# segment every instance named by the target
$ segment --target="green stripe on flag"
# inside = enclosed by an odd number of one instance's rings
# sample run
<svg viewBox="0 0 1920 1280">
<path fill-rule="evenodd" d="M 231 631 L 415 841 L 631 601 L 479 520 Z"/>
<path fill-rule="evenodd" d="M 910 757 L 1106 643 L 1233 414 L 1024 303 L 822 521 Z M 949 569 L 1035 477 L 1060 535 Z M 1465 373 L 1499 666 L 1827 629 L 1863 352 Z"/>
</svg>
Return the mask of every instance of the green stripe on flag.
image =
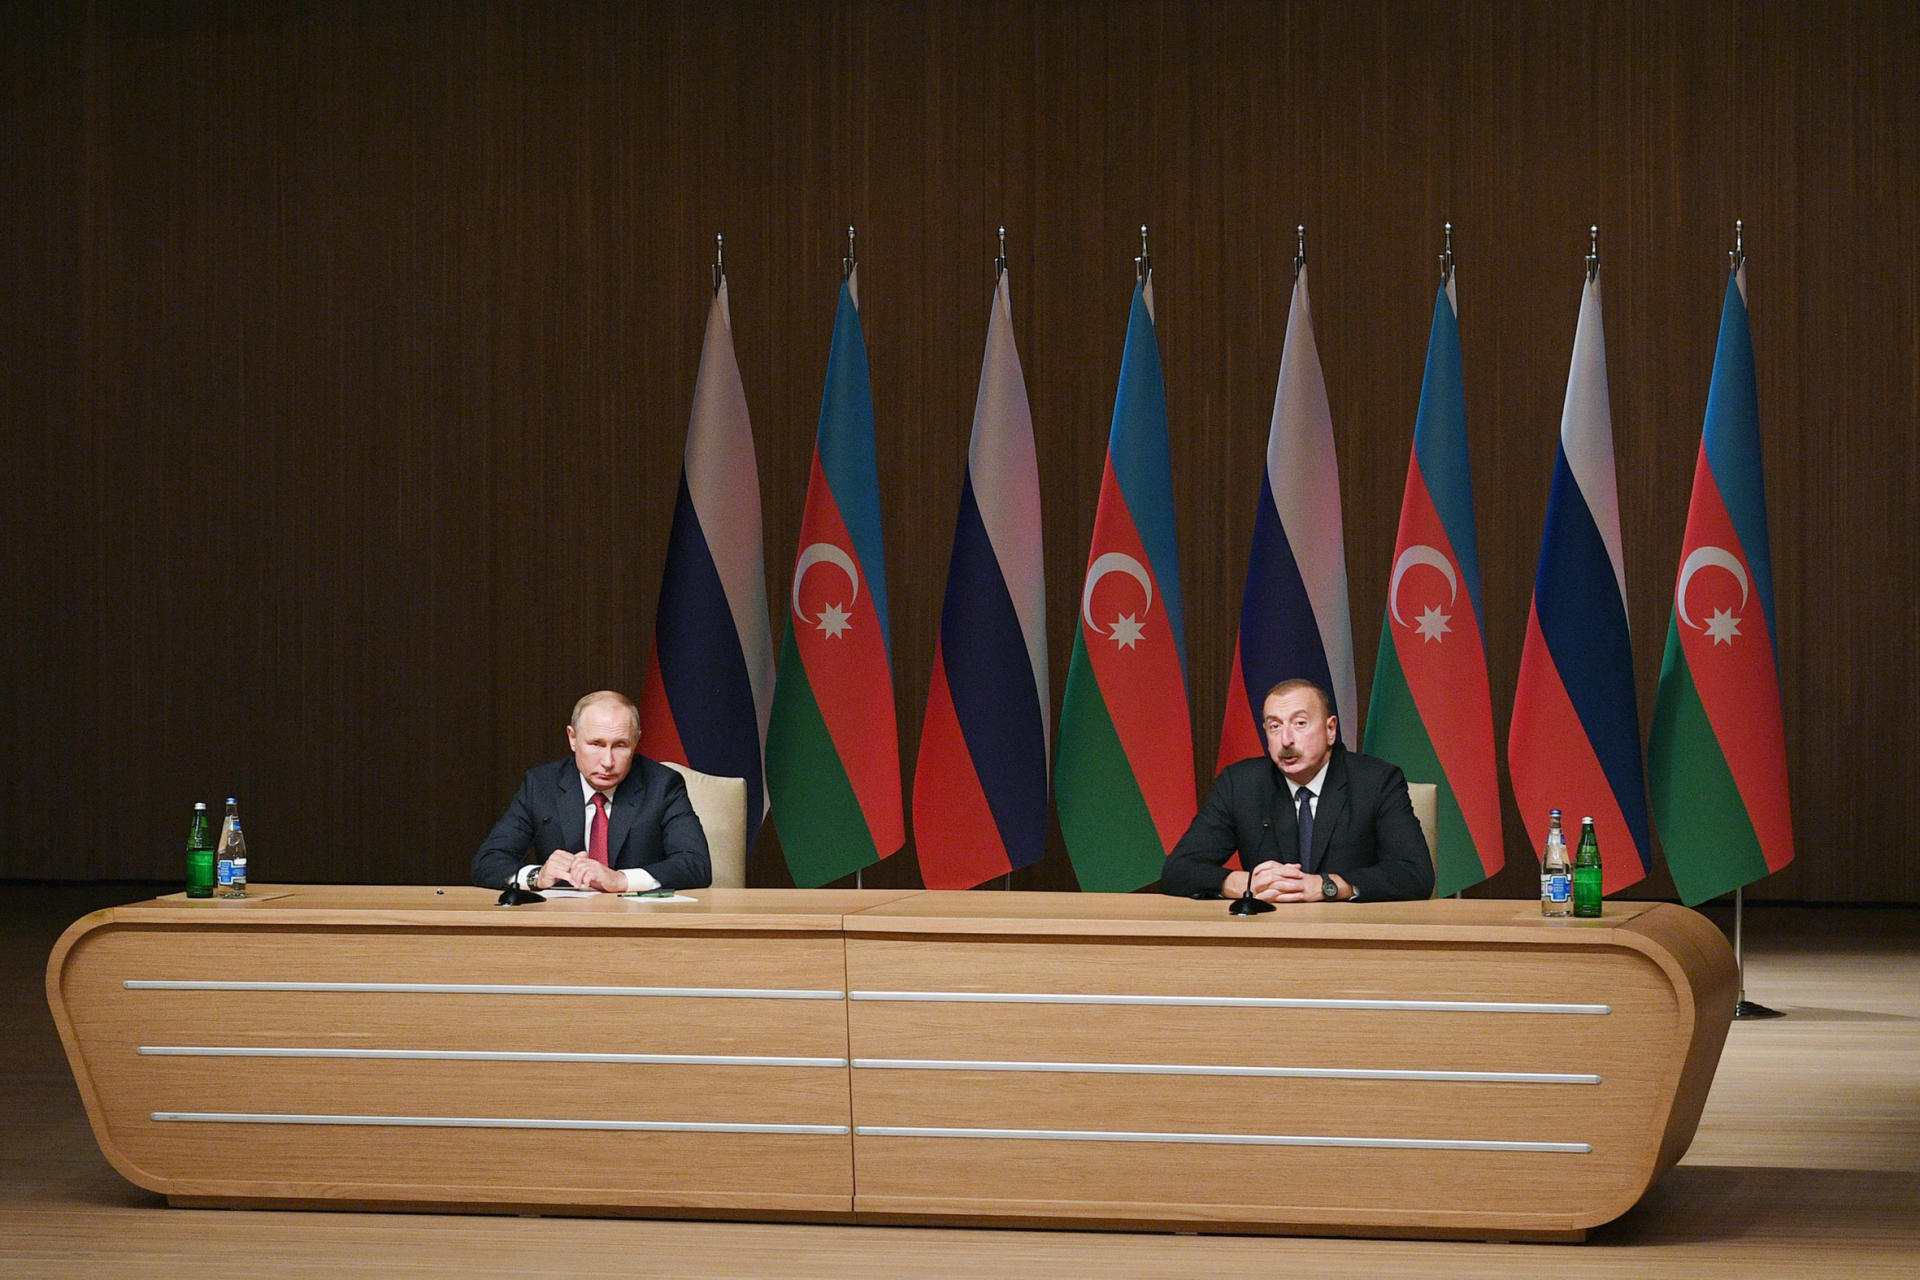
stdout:
<svg viewBox="0 0 1920 1280">
<path fill-rule="evenodd" d="M 768 735 L 766 769 L 772 813 L 785 857 L 795 883 L 802 888 L 820 887 L 880 860 L 860 805 L 826 726 L 789 627 L 783 645 Z"/>
<path fill-rule="evenodd" d="M 1458 804 L 1399 663 L 1389 623 L 1384 619 L 1366 721 L 1363 750 L 1398 765 L 1410 782 L 1433 783 L 1438 785 L 1436 895 L 1448 896 L 1487 878 Z"/>
<path fill-rule="evenodd" d="M 1691 676 L 1675 620 L 1671 619 L 1650 735 L 1648 781 L 1653 816 L 1672 877 L 1683 902 L 1691 907 L 1769 875 L 1769 870 L 1756 833 Z"/>
<path fill-rule="evenodd" d="M 1155 825 L 1114 726 L 1085 647 L 1084 635 L 1077 632 L 1066 683 L 1058 739 L 1061 745 L 1055 764 L 1054 787 L 1060 825 L 1080 888 L 1094 892 L 1129 892 L 1158 881 L 1166 858 Z"/>
</svg>

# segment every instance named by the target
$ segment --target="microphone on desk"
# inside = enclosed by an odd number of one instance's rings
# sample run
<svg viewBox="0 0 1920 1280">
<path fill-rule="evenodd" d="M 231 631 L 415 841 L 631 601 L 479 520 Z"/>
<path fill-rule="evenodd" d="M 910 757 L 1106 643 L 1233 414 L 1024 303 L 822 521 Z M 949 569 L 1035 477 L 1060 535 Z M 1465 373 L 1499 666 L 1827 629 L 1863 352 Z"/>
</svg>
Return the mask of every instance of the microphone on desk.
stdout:
<svg viewBox="0 0 1920 1280">
<path fill-rule="evenodd" d="M 495 905 L 510 906 L 544 902 L 546 898 L 529 885 L 526 889 L 519 886 L 517 872 L 508 880 Z"/>
<path fill-rule="evenodd" d="M 1242 895 L 1234 900 L 1229 907 L 1229 914 L 1235 916 L 1249 916 L 1275 911 L 1275 904 L 1255 898 L 1252 888 L 1252 867 L 1247 870 L 1247 879 Z"/>
</svg>

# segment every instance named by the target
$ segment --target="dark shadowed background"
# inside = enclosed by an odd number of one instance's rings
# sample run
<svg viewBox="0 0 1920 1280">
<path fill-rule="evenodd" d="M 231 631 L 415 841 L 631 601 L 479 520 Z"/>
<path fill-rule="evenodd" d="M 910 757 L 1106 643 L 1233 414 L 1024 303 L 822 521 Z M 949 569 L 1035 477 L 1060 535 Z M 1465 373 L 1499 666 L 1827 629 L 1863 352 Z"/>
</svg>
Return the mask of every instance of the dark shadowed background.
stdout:
<svg viewBox="0 0 1920 1280">
<path fill-rule="evenodd" d="M 1650 712 L 1736 217 L 1745 220 L 1799 860 L 1754 896 L 1863 902 L 1920 900 L 1920 645 L 1920 248 L 1920 11 L 1911 3 L 782 4 L 21 2 L 0 11 L 0 405 L 5 527 L 0 878 L 139 879 L 177 876 L 191 802 L 240 796 L 261 881 L 456 881 L 526 765 L 560 754 L 571 699 L 604 684 L 639 694 L 708 295 L 714 233 L 725 233 L 737 349 L 758 443 L 771 593 L 782 600 L 791 569 L 847 223 L 859 225 L 905 770 L 911 776 L 985 328 L 995 227 L 1003 222 L 1042 472 L 1054 701 L 1064 680 L 1142 223 L 1151 224 L 1189 630 L 1196 779 L 1213 763 L 1300 224 L 1308 228 L 1315 322 L 1338 438 L 1361 699 L 1368 693 L 1433 300 L 1441 223 L 1453 221 L 1496 727 L 1503 750 L 1591 223 L 1601 226 L 1607 345 L 1642 726 Z M 1528 895 L 1534 862 L 1508 797 L 1508 870 L 1480 892 Z M 1016 886 L 1073 887 L 1056 833 L 1049 856 Z M 749 882 L 786 883 L 775 842 L 762 838 Z M 866 883 L 918 884 L 911 848 Z M 1671 895 L 1663 870 L 1635 893 Z"/>
</svg>

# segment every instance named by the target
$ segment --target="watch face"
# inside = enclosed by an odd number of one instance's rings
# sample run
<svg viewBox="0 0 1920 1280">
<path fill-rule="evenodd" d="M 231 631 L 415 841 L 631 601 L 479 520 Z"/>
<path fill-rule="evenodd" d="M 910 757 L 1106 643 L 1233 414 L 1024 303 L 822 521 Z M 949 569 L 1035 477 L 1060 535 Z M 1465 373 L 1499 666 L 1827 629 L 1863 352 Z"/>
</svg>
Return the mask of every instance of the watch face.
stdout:
<svg viewBox="0 0 1920 1280">
<path fill-rule="evenodd" d="M 1337 882 L 1329 876 L 1323 878 L 1323 884 L 1322 891 L 1324 899 L 1329 901 L 1337 900 L 1340 891 Z"/>
</svg>

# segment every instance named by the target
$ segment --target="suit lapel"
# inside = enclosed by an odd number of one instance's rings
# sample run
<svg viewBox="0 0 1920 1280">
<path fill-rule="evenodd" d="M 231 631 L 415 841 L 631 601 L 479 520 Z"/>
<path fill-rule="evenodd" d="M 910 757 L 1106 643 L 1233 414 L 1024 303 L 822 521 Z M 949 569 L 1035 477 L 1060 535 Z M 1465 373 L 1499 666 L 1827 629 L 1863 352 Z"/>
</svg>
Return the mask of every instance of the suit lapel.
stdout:
<svg viewBox="0 0 1920 1280">
<path fill-rule="evenodd" d="M 1274 787 L 1269 801 L 1267 826 L 1274 845 L 1269 856 L 1282 863 L 1293 861 L 1298 854 L 1298 832 L 1297 819 L 1288 783 L 1277 767 L 1270 765 L 1268 775 Z M 1255 865 L 1262 859 L 1256 854 Z"/>
<path fill-rule="evenodd" d="M 1348 801 L 1347 774 L 1343 752 L 1336 750 L 1333 754 L 1319 797 L 1315 804 L 1311 861 L 1306 870 L 1315 871 L 1324 864 L 1333 830 L 1344 814 Z"/>
<path fill-rule="evenodd" d="M 645 786 L 642 761 L 636 755 L 628 776 L 617 788 L 612 799 L 609 819 L 608 846 L 609 865 L 615 867 L 621 865 L 619 856 L 640 808 Z"/>
<path fill-rule="evenodd" d="M 579 852 L 585 849 L 584 803 L 581 777 L 572 761 L 568 759 L 560 770 L 555 801 L 555 812 L 561 839 L 560 847 L 567 852 Z"/>
</svg>

